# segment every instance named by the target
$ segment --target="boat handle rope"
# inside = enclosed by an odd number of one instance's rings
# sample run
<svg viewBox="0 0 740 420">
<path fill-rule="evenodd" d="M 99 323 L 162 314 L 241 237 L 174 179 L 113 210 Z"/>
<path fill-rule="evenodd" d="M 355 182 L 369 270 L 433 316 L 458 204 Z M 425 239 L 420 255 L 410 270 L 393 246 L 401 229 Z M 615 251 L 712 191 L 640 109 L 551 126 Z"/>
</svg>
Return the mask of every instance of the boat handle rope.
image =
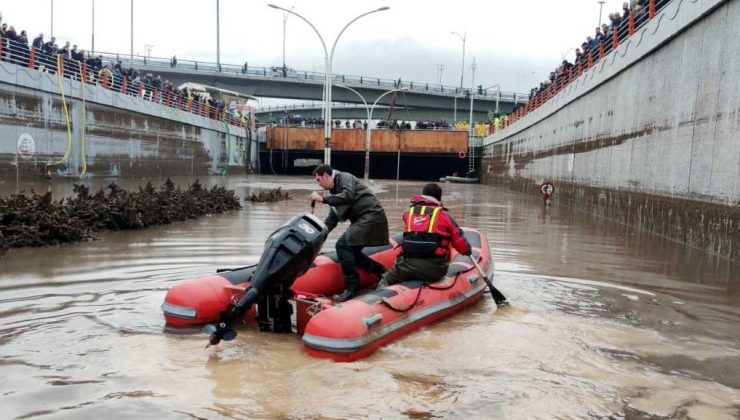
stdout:
<svg viewBox="0 0 740 420">
<path fill-rule="evenodd" d="M 419 288 L 417 295 L 413 303 L 406 308 L 397 308 L 390 304 L 386 299 L 381 299 L 380 303 L 393 311 L 401 313 L 407 312 L 416 306 L 419 300 L 421 292 L 423 288 L 428 287 L 428 284 L 422 283 Z"/>
</svg>

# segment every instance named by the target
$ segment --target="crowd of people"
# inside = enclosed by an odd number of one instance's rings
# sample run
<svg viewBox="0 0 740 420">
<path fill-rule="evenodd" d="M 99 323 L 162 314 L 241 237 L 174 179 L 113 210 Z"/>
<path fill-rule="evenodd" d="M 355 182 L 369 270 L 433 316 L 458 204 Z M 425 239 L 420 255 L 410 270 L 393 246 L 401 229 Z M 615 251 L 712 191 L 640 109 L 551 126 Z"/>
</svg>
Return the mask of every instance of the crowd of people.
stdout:
<svg viewBox="0 0 740 420">
<path fill-rule="evenodd" d="M 595 28 L 594 35 L 587 37 L 575 51 L 575 57 L 573 62 L 565 59 L 550 73 L 549 78 L 530 90 L 528 103 L 517 106 L 506 120 L 494 125 L 496 128 L 503 127 L 514 121 L 543 103 L 614 49 L 650 19 L 671 0 L 631 0 L 622 4 L 622 10 L 608 15 L 609 22 Z"/>
<path fill-rule="evenodd" d="M 465 127 L 461 128 L 446 121 L 408 121 L 393 119 L 384 119 L 377 122 L 374 128 L 381 129 L 410 130 L 445 130 L 462 129 L 467 130 L 467 123 L 464 123 Z M 303 117 L 298 114 L 293 114 L 286 111 L 278 120 L 279 124 L 312 128 L 319 128 L 324 126 L 324 118 Z M 365 120 L 353 119 L 348 119 L 344 120 L 338 119 L 332 119 L 332 127 L 339 129 L 343 128 L 348 129 L 367 129 L 367 123 Z"/>
<path fill-rule="evenodd" d="M 236 125 L 246 125 L 249 117 L 228 109 L 222 101 L 206 93 L 182 87 L 175 86 L 168 80 L 162 80 L 161 76 L 148 73 L 142 75 L 140 71 L 132 67 L 125 68 L 121 61 L 105 61 L 102 55 L 94 56 L 66 41 L 61 48 L 54 36 L 46 40 L 42 32 L 30 43 L 26 31 L 17 32 L 14 26 L 4 22 L 0 14 L 0 60 L 32 68 L 52 74 L 60 73 L 64 77 L 85 82 L 164 105 L 216 119 L 225 119 Z"/>
</svg>

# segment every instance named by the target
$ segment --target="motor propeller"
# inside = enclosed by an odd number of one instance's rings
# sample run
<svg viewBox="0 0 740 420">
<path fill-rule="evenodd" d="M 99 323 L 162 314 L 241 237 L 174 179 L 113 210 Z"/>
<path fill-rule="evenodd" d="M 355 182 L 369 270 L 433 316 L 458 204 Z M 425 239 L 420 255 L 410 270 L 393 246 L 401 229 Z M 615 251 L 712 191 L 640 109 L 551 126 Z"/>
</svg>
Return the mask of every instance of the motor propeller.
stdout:
<svg viewBox="0 0 740 420">
<path fill-rule="evenodd" d="M 290 219 L 287 223 L 279 228 L 266 239 L 264 251 L 251 278 L 249 286 L 242 297 L 236 302 L 232 302 L 225 311 L 221 312 L 219 322 L 205 326 L 203 331 L 209 335 L 209 343 L 206 347 L 217 344 L 223 341 L 231 341 L 236 337 L 237 333 L 233 327 L 244 315 L 262 296 L 279 291 L 288 291 L 296 278 L 306 272 L 319 252 L 328 234 L 328 229 L 322 221 L 312 214 L 304 213 Z"/>
</svg>

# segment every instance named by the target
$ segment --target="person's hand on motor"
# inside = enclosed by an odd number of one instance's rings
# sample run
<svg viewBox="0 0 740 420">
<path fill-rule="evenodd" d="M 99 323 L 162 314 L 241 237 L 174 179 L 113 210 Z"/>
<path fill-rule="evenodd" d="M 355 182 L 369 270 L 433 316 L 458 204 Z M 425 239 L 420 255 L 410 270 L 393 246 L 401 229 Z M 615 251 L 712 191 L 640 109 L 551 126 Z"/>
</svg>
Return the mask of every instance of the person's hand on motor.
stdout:
<svg viewBox="0 0 740 420">
<path fill-rule="evenodd" d="M 314 191 L 309 196 L 309 198 L 313 204 L 313 202 L 317 202 L 321 203 L 323 202 L 323 198 L 318 192 Z"/>
</svg>

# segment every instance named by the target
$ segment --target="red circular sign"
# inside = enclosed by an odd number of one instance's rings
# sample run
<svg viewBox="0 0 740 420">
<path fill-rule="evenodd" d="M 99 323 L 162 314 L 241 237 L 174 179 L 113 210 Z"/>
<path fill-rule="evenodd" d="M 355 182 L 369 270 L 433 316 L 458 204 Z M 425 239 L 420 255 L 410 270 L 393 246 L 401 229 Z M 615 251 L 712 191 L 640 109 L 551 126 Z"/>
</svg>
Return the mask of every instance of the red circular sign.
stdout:
<svg viewBox="0 0 740 420">
<path fill-rule="evenodd" d="M 543 182 L 545 183 L 541 184 L 539 190 L 541 194 L 545 197 L 549 197 L 551 195 L 555 192 L 555 188 L 553 184 L 550 182 Z"/>
</svg>

